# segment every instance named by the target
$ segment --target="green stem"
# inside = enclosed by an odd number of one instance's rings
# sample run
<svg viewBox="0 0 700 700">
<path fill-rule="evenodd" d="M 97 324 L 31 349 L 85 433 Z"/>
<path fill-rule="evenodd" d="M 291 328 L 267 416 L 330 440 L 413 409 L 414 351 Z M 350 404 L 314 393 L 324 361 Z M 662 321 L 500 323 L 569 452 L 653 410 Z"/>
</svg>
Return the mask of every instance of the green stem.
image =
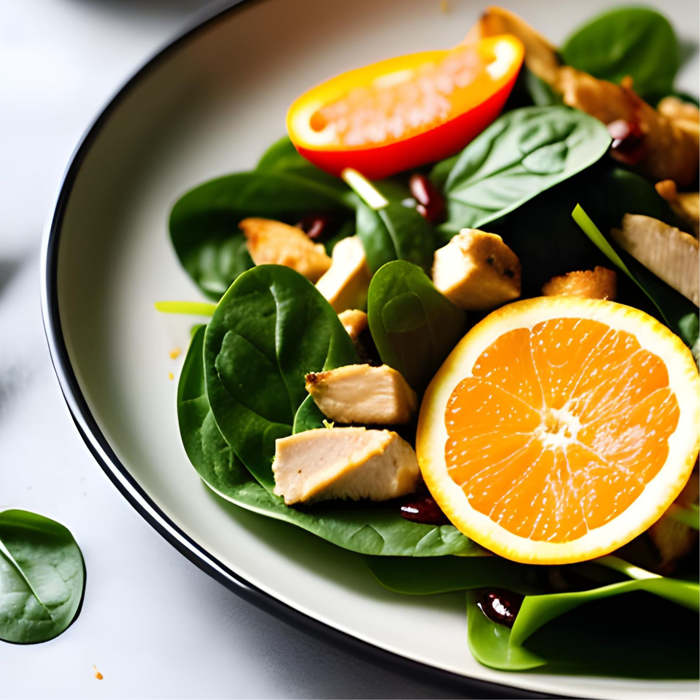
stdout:
<svg viewBox="0 0 700 700">
<path fill-rule="evenodd" d="M 668 325 L 668 320 L 663 311 L 652 296 L 647 290 L 632 273 L 622 259 L 588 215 L 579 203 L 576 205 L 571 214 L 572 217 L 576 223 L 601 252 L 623 272 L 628 276 L 652 303 L 659 313 L 664 322 Z"/>
<path fill-rule="evenodd" d="M 388 200 L 359 172 L 351 168 L 345 168 L 341 173 L 341 177 L 352 190 L 361 198 L 364 203 L 372 209 L 377 210 L 383 208 L 389 204 Z"/>
<path fill-rule="evenodd" d="M 606 567 L 622 573 L 632 579 L 640 580 L 656 578 L 663 578 L 659 575 L 632 564 L 616 556 L 609 555 L 596 560 L 597 563 Z"/>
<path fill-rule="evenodd" d="M 216 309 L 216 304 L 204 302 L 172 301 L 159 301 L 154 303 L 156 310 L 162 313 L 207 316 L 211 317 Z"/>
</svg>

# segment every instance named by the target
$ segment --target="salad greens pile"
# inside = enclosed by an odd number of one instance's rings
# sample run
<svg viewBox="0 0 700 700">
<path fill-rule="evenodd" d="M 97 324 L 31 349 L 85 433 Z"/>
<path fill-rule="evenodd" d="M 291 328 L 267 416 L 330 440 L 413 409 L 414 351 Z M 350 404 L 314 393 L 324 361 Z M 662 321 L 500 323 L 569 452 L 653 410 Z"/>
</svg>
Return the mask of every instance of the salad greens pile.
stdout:
<svg viewBox="0 0 700 700">
<path fill-rule="evenodd" d="M 462 228 L 484 227 L 502 236 L 523 263 L 523 296 L 538 295 L 543 282 L 556 274 L 606 263 L 621 271 L 619 300 L 653 314 L 693 347 L 698 343 L 697 310 L 692 303 L 609 242 L 604 234 L 627 213 L 645 214 L 685 228 L 651 182 L 608 157 L 611 138 L 604 124 L 584 113 L 558 104 L 524 67 L 521 84 L 501 116 L 460 152 L 424 170 L 446 200 L 446 219 L 436 226 L 418 213 L 408 186 L 409 172 L 372 183 L 385 203 L 372 205 L 362 188 L 354 188 L 316 168 L 298 154 L 287 137 L 270 146 L 253 170 L 216 178 L 189 191 L 174 204 L 169 223 L 172 245 L 186 272 L 214 304 L 160 303 L 162 310 L 210 314 L 209 323 L 195 328 L 179 381 L 177 399 L 179 428 L 186 453 L 204 483 L 218 496 L 260 515 L 293 524 L 343 548 L 365 555 L 375 577 L 389 589 L 414 596 L 463 591 L 467 596 L 469 645 L 478 661 L 498 669 L 521 670 L 545 666 L 549 671 L 690 677 L 697 675 L 698 560 L 688 556 L 673 579 L 654 572 L 656 554 L 646 534 L 612 556 L 579 565 L 540 567 L 517 564 L 491 555 L 450 525 L 425 524 L 404 519 L 397 503 L 335 502 L 289 508 L 273 491 L 272 461 L 277 438 L 323 425 L 324 418 L 304 389 L 304 374 L 359 362 L 357 351 L 329 303 L 310 282 L 289 267 L 253 264 L 237 222 L 247 217 L 266 217 L 294 225 L 307 215 L 323 214 L 333 222 L 333 234 L 323 241 L 329 255 L 338 239 L 357 234 L 363 243 L 372 278 L 367 307 L 370 333 L 381 361 L 400 371 L 419 395 L 451 349 L 478 317 L 459 309 L 436 289 L 427 274 L 434 251 Z M 678 39 L 665 18 L 650 9 L 634 7 L 611 10 L 574 31 L 559 50 L 564 62 L 615 82 L 630 74 L 642 96 L 653 100 L 671 93 L 680 58 Z M 488 591 L 506 591 L 518 604 L 512 627 L 482 612 Z M 66 545 L 64 555 L 76 577 L 80 553 Z M 697 530 L 697 512 L 683 511 L 686 523 Z M 64 621 L 78 602 L 66 597 Z M 601 649 L 600 632 L 616 639 Z M 621 657 L 609 658 L 613 645 Z"/>
</svg>

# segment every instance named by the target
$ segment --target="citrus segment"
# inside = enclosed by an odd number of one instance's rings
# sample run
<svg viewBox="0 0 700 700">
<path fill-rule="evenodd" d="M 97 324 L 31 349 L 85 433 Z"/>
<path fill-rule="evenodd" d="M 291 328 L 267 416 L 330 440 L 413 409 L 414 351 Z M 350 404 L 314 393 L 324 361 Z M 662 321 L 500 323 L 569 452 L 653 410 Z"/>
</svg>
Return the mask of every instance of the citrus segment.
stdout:
<svg viewBox="0 0 700 700">
<path fill-rule="evenodd" d="M 691 354 L 669 330 L 644 313 L 612 302 L 556 297 L 517 302 L 492 313 L 466 335 L 446 361 L 427 390 L 421 409 L 417 442 L 419 462 L 428 488 L 453 523 L 475 541 L 510 559 L 538 563 L 567 563 L 600 556 L 624 544 L 656 521 L 684 487 L 697 455 L 700 384 Z"/>
</svg>

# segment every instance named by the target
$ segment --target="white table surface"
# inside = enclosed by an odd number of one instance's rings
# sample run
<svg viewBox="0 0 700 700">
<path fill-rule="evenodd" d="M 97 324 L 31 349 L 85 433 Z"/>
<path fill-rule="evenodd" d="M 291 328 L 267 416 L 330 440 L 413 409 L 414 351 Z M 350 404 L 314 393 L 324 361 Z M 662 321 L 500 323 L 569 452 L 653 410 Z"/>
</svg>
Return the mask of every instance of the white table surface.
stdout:
<svg viewBox="0 0 700 700">
<path fill-rule="evenodd" d="M 121 82 L 207 3 L 202 0 L 0 0 L 0 283 L 0 508 L 24 508 L 55 518 L 70 528 L 85 554 L 88 588 L 78 621 L 57 639 L 40 645 L 20 646 L 0 643 L 0 698 L 43 698 L 394 697 L 451 697 L 445 689 L 424 685 L 346 654 L 287 626 L 235 596 L 180 555 L 130 507 L 97 466 L 72 424 L 52 369 L 42 327 L 39 298 L 39 249 L 42 230 L 71 152 L 85 128 Z M 104 675 L 96 680 L 93 665 Z"/>
</svg>

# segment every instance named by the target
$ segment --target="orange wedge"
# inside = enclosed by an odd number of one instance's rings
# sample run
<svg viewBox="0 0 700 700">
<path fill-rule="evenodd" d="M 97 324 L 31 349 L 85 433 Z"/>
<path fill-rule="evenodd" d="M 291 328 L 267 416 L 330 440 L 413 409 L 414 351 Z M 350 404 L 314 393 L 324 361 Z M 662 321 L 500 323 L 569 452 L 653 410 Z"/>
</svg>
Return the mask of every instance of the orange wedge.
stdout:
<svg viewBox="0 0 700 700">
<path fill-rule="evenodd" d="M 690 351 L 677 336 L 644 312 L 612 302 L 571 297 L 542 297 L 509 304 L 486 317 L 460 341 L 431 382 L 422 403 L 417 434 L 417 453 L 423 477 L 432 495 L 455 526 L 473 540 L 503 557 L 523 563 L 562 564 L 592 559 L 615 550 L 651 526 L 678 496 L 691 474 L 700 442 L 700 379 Z"/>
</svg>

